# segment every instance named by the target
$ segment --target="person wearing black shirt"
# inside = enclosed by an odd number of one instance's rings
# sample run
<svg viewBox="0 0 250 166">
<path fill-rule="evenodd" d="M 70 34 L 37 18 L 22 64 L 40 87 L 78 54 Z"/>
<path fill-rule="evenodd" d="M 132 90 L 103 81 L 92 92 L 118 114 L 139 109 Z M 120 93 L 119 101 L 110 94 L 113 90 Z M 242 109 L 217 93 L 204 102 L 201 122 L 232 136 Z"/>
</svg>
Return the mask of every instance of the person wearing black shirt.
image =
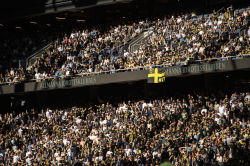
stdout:
<svg viewBox="0 0 250 166">
<path fill-rule="evenodd" d="M 229 35 L 229 39 L 232 40 L 234 40 L 236 35 L 235 36 L 234 30 L 232 30 Z"/>
<path fill-rule="evenodd" d="M 232 4 L 229 8 L 230 13 L 230 17 L 234 17 L 235 15 L 233 6 Z"/>
<path fill-rule="evenodd" d="M 121 166 L 127 166 L 127 160 L 125 156 L 124 155 L 121 161 Z"/>
</svg>

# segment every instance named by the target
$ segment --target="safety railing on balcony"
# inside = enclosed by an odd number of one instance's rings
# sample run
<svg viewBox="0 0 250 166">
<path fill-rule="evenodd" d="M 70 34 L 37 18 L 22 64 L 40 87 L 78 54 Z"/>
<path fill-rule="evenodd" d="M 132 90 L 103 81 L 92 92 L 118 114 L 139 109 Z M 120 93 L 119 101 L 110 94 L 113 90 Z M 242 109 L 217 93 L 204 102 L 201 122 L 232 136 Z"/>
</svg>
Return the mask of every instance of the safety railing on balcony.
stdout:
<svg viewBox="0 0 250 166">
<path fill-rule="evenodd" d="M 189 61 L 180 62 L 172 63 L 168 63 L 159 65 L 155 65 L 139 67 L 122 69 L 113 70 L 97 72 L 85 73 L 74 74 L 73 76 L 69 75 L 61 76 L 56 76 L 61 79 L 66 79 L 72 77 L 78 77 L 91 76 L 105 74 L 110 74 L 122 72 L 126 72 L 144 70 L 148 70 L 152 68 L 168 67 L 173 66 L 182 66 L 186 65 L 191 62 L 192 63 L 203 63 L 215 61 L 222 61 L 240 59 L 245 58 L 249 58 L 250 56 L 250 54 L 245 54 L 243 55 L 231 56 L 215 58 L 212 58 L 200 60 L 195 60 L 189 59 Z M 32 82 L 36 81 L 39 82 L 46 81 L 50 79 L 53 80 L 57 78 L 55 77 L 46 77 L 48 78 L 44 78 L 25 80 L 26 83 L 27 82 Z M 24 82 L 24 81 L 11 81 L 13 82 L 8 82 L 0 83 L 0 85 L 7 85 L 16 84 Z"/>
</svg>

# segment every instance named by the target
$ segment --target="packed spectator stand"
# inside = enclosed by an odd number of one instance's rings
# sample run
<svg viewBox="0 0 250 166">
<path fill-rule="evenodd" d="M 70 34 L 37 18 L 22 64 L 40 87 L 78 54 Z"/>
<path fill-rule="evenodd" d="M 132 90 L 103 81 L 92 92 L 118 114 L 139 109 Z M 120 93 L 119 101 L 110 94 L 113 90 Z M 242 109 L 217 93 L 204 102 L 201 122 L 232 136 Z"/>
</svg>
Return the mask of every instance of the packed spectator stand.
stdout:
<svg viewBox="0 0 250 166">
<path fill-rule="evenodd" d="M 249 48 L 250 28 L 244 36 L 239 35 L 241 29 L 248 26 L 250 12 L 249 8 L 238 10 L 234 10 L 231 6 L 224 11 L 216 12 L 210 15 L 205 15 L 197 16 L 193 14 L 178 16 L 165 17 L 164 20 L 159 20 L 150 22 L 146 21 L 142 21 L 138 24 L 110 26 L 104 29 L 94 27 L 91 31 L 86 30 L 73 32 L 69 38 L 66 37 L 61 43 L 55 42 L 48 51 L 43 53 L 41 58 L 36 60 L 32 66 L 27 70 L 22 66 L 8 70 L 1 74 L 1 83 L 17 83 L 21 81 L 35 79 L 41 81 L 45 79 L 50 79 L 70 77 L 81 76 L 93 74 L 103 74 L 114 73 L 125 69 L 140 70 L 144 70 L 159 65 L 163 66 L 184 65 L 193 62 L 204 62 L 214 60 L 226 60 L 247 57 L 249 53 Z M 145 29 L 154 31 L 147 38 L 143 40 L 138 49 L 133 52 L 125 49 L 123 53 L 121 48 L 134 38 L 142 33 Z"/>
<path fill-rule="evenodd" d="M 166 17 L 162 20 L 150 21 L 141 21 L 137 23 L 121 25 L 107 27 L 106 29 L 95 27 L 90 31 L 86 30 L 75 31 L 67 39 L 67 37 L 60 43 L 57 41 L 53 43 L 49 51 L 43 53 L 41 58 L 38 58 L 31 67 L 27 69 L 23 66 L 16 68 L 7 69 L 5 73 L 1 73 L 0 78 L 1 83 L 17 83 L 21 81 L 30 80 L 42 81 L 46 79 L 60 79 L 60 78 L 113 73 L 121 71 L 136 70 L 146 70 L 152 67 L 161 66 L 186 65 L 189 63 L 197 63 L 215 60 L 229 60 L 248 57 L 250 48 L 250 27 L 248 28 L 250 17 L 250 8 L 234 10 L 232 6 L 223 10 L 211 14 L 197 16 L 193 13 L 184 15 Z M 133 52 L 127 50 L 121 51 L 128 42 L 138 36 L 146 29 L 153 32 L 142 41 L 139 48 Z M 239 35 L 243 27 L 248 29 L 244 36 Z"/>
<path fill-rule="evenodd" d="M 88 102 L 80 105 L 73 105 L 67 108 L 46 108 L 42 110 L 32 109 L 25 112 L 17 112 L 7 113 L 0 116 L 0 162 L 4 165 L 87 165 L 103 166 L 105 165 L 114 166 L 136 165 L 143 166 L 157 166 L 162 162 L 166 153 L 169 154 L 170 162 L 174 165 L 188 166 L 199 165 L 234 165 L 245 166 L 249 165 L 250 144 L 250 113 L 249 109 L 250 103 L 249 85 L 245 86 L 241 84 L 220 84 L 206 91 L 199 89 L 192 91 L 186 90 L 177 90 L 172 93 L 160 91 L 155 93 L 162 96 L 155 98 L 151 95 L 152 100 L 146 101 L 145 100 L 121 101 L 116 104 L 108 102 L 110 99 L 103 100 L 100 95 L 99 102 L 95 103 Z"/>
<path fill-rule="evenodd" d="M 103 94 L 98 96 L 98 101 L 87 101 L 89 97 L 76 95 L 53 99 L 53 107 L 45 107 L 39 111 L 33 102 L 31 109 L 22 112 L 14 111 L 10 113 L 0 114 L 0 165 L 36 165 L 105 166 L 159 166 L 167 156 L 170 162 L 176 166 L 201 166 L 205 165 L 234 166 L 248 166 L 250 162 L 250 84 L 218 84 L 205 90 L 187 86 L 167 88 L 149 94 L 150 100 L 143 100 L 144 96 L 139 95 L 139 89 L 131 89 L 132 93 L 124 95 L 119 91 L 118 95 Z M 32 80 L 41 81 L 48 79 L 60 79 L 71 77 L 100 74 L 111 74 L 116 72 L 132 70 L 146 70 L 152 67 L 163 66 L 185 65 L 191 63 L 205 63 L 212 60 L 221 61 L 248 57 L 250 53 L 250 44 L 249 9 L 240 10 L 229 7 L 209 15 L 197 16 L 193 13 L 182 16 L 171 16 L 164 19 L 150 22 L 149 21 L 109 27 L 105 30 L 96 27 L 90 31 L 86 30 L 75 31 L 60 43 L 54 40 L 48 52 L 44 52 L 41 58 L 36 60 L 29 70 L 22 66 L 18 68 L 11 68 L 4 73 L 0 73 L 0 83 L 9 84 Z M 132 51 L 126 50 L 121 52 L 122 48 L 146 30 L 151 31 L 150 35 L 143 39 L 138 49 Z M 30 48 L 38 44 L 34 39 L 24 38 L 22 45 L 28 44 Z M 14 50 L 12 56 L 23 56 L 23 50 Z M 246 26 L 248 31 L 244 36 L 240 36 L 240 30 Z M 31 46 L 29 40 L 36 44 Z"/>
</svg>

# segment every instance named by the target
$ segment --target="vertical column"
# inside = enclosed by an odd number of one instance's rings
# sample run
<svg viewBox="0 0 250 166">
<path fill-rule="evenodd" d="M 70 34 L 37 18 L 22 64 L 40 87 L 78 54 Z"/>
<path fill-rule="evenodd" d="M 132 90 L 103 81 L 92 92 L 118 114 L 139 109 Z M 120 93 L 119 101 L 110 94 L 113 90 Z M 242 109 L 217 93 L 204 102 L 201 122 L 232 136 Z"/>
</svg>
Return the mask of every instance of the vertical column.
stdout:
<svg viewBox="0 0 250 166">
<path fill-rule="evenodd" d="M 205 79 L 204 77 L 205 84 L 205 88 L 206 90 L 210 88 L 211 87 L 215 86 L 217 83 L 221 83 L 221 82 L 225 81 L 225 74 L 221 73 L 212 73 L 208 74 L 205 74 Z"/>
<path fill-rule="evenodd" d="M 98 86 L 90 86 L 90 97 L 91 101 L 93 101 L 97 100 L 97 98 Z"/>
<path fill-rule="evenodd" d="M 9 95 L 1 95 L 0 97 L 1 105 L 0 114 L 3 114 L 7 112 L 11 111 L 11 96 Z"/>
<path fill-rule="evenodd" d="M 208 90 L 210 86 L 211 87 L 213 83 L 212 79 L 213 81 L 212 74 L 205 74 L 204 79 L 205 89 Z"/>
<path fill-rule="evenodd" d="M 146 100 L 148 100 L 150 96 L 149 95 L 151 88 L 152 90 L 152 85 L 154 84 L 150 83 L 147 83 L 147 80 L 144 80 L 144 96 Z"/>
<path fill-rule="evenodd" d="M 37 105 L 39 109 L 44 109 L 42 108 L 47 107 L 50 102 L 50 97 L 54 95 L 51 94 L 55 92 L 52 91 L 41 91 L 37 93 Z"/>
</svg>

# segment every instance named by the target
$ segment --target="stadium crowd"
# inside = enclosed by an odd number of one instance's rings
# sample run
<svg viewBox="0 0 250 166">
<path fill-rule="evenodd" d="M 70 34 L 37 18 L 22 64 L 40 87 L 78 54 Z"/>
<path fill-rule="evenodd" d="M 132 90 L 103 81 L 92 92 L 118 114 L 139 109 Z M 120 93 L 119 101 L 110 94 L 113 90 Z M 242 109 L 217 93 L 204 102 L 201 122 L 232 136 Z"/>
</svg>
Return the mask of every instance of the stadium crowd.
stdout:
<svg viewBox="0 0 250 166">
<path fill-rule="evenodd" d="M 41 80 L 51 78 L 75 77 L 77 75 L 90 75 L 91 73 L 100 74 L 114 73 L 123 69 L 144 70 L 156 65 L 185 65 L 192 61 L 199 60 L 209 61 L 214 58 L 220 58 L 216 60 L 227 60 L 232 56 L 236 56 L 234 59 L 245 57 L 250 53 L 250 26 L 245 36 L 239 36 L 239 30 L 243 27 L 248 27 L 250 18 L 250 9 L 243 11 L 240 10 L 236 13 L 232 6 L 217 15 L 216 11 L 209 17 L 198 17 L 195 15 L 189 15 L 167 16 L 162 20 L 152 21 L 154 22 L 142 21 L 136 23 L 131 22 L 123 25 L 114 25 L 106 28 L 95 27 L 91 30 L 75 31 L 67 38 L 67 37 L 60 43 L 55 42 L 48 52 L 44 51 L 41 58 L 35 61 L 30 70 L 26 70 L 21 66 L 18 68 L 12 68 L 0 74 L 0 79 L 1 83 L 8 82 L 13 83 L 33 79 Z M 152 32 L 147 38 L 143 40 L 139 48 L 134 52 L 130 52 L 126 49 L 121 53 L 121 46 L 125 45 L 132 39 L 133 39 L 144 31 L 143 30 L 151 28 Z"/>
<path fill-rule="evenodd" d="M 13 112 L 0 115 L 0 161 L 2 165 L 61 165 L 126 166 L 132 165 L 147 166 L 159 166 L 167 155 L 171 163 L 176 166 L 192 166 L 215 165 L 225 166 L 229 165 L 236 166 L 245 166 L 249 165 L 250 147 L 250 99 L 249 88 L 239 85 L 228 86 L 224 84 L 221 90 L 218 90 L 218 86 L 214 89 L 216 93 L 203 93 L 203 91 L 194 91 L 186 95 L 182 92 L 174 91 L 175 97 L 157 98 L 153 98 L 156 100 L 143 101 L 145 100 L 121 102 L 116 105 L 104 101 L 100 98 L 98 103 L 103 103 L 95 105 L 90 103 L 85 106 L 76 106 L 65 109 L 53 109 L 47 108 L 40 111 L 33 109 L 29 111 L 19 113 Z"/>
</svg>

